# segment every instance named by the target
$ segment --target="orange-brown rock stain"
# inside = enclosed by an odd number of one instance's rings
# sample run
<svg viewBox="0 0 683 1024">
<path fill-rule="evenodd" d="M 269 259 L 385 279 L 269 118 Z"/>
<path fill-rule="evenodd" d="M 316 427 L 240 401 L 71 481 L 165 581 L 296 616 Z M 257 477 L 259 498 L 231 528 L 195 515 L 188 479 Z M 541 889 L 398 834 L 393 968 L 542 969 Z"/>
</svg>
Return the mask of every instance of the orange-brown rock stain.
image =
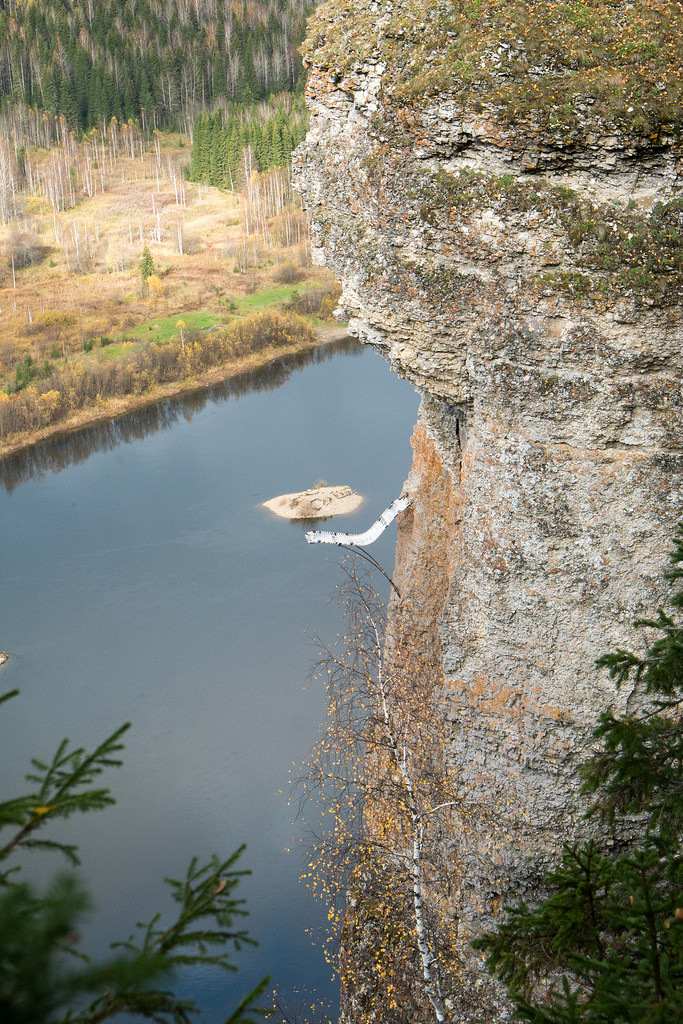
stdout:
<svg viewBox="0 0 683 1024">
<path fill-rule="evenodd" d="M 452 472 L 446 467 L 424 424 L 419 421 L 412 436 L 413 462 L 406 488 L 412 499 L 412 504 L 399 519 L 394 580 L 401 595 L 401 602 L 392 609 L 393 614 L 409 616 L 421 624 L 420 644 L 437 658 L 440 644 L 438 625 L 448 593 L 461 540 L 461 525 L 460 506 L 462 499 L 461 489 Z"/>
</svg>

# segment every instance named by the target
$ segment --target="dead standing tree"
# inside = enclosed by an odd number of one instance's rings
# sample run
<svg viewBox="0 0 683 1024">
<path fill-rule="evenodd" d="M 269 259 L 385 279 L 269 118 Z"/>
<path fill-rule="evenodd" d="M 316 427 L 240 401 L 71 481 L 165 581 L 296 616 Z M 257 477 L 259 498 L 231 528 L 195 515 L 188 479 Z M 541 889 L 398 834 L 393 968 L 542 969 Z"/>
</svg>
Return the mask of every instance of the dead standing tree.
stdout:
<svg viewBox="0 0 683 1024">
<path fill-rule="evenodd" d="M 324 647 L 313 674 L 325 677 L 328 696 L 328 723 L 304 770 L 302 811 L 308 806 L 330 824 L 311 835 L 307 882 L 330 902 L 329 917 L 341 942 L 340 968 L 343 989 L 354 1003 L 347 1015 L 358 1021 L 370 1018 L 373 1006 L 392 1010 L 412 1004 L 415 1020 L 430 1011 L 438 1022 L 448 1021 L 450 974 L 455 961 L 457 926 L 450 912 L 457 880 L 453 865 L 445 861 L 456 810 L 456 796 L 444 756 L 445 718 L 439 709 L 442 690 L 441 668 L 427 661 L 404 613 L 388 632 L 383 606 L 365 576 L 355 567 L 345 567 L 346 580 L 339 592 L 346 620 L 346 634 L 330 647 Z"/>
</svg>

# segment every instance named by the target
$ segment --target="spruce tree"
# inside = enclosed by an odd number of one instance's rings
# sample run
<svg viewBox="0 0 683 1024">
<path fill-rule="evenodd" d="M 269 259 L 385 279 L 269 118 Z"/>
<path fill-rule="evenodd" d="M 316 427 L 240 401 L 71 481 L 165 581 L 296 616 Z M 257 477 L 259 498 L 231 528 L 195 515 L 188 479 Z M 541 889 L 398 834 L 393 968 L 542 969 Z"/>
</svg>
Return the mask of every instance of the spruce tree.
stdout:
<svg viewBox="0 0 683 1024">
<path fill-rule="evenodd" d="M 62 78 L 59 97 L 59 111 L 64 114 L 69 128 L 73 131 L 77 131 L 80 126 L 80 120 L 79 109 L 74 86 L 71 80 L 67 78 Z"/>
<path fill-rule="evenodd" d="M 251 103 L 259 99 L 262 94 L 254 64 L 251 40 L 247 37 L 242 58 L 241 59 L 237 82 L 237 98 L 240 102 L 247 103 Z"/>
<path fill-rule="evenodd" d="M 225 149 L 224 130 L 222 122 L 222 116 L 219 114 L 213 117 L 213 122 L 211 126 L 211 142 L 209 160 L 209 168 L 208 181 L 211 186 L 218 187 L 222 187 L 223 183 L 225 166 Z"/>
<path fill-rule="evenodd" d="M 143 292 L 148 280 L 155 273 L 155 265 L 150 250 L 146 244 L 143 249 L 140 265 L 140 274 L 142 282 Z"/>
<path fill-rule="evenodd" d="M 201 114 L 194 121 L 191 175 L 192 180 L 197 181 L 204 181 L 203 177 L 208 119 L 207 114 Z"/>
<path fill-rule="evenodd" d="M 124 115 L 126 120 L 135 120 L 139 110 L 137 96 L 134 83 L 129 77 L 125 82 L 123 102 L 123 107 Z"/>
<path fill-rule="evenodd" d="M 89 54 L 80 45 L 75 48 L 73 59 L 73 73 L 74 93 L 78 109 L 79 123 L 83 126 L 88 125 L 88 104 L 91 73 L 91 62 Z"/>
<path fill-rule="evenodd" d="M 295 147 L 294 138 L 287 121 L 282 128 L 283 165 L 284 166 L 290 161 L 292 152 Z"/>
<path fill-rule="evenodd" d="M 52 112 L 57 112 L 59 103 L 59 92 L 52 69 L 48 67 L 43 74 L 42 81 L 42 104 L 45 109 Z"/>
<path fill-rule="evenodd" d="M 215 59 L 213 70 L 213 93 L 214 97 L 227 96 L 227 77 L 224 57 L 220 49 Z"/>
<path fill-rule="evenodd" d="M 280 118 L 276 118 L 272 125 L 272 135 L 270 155 L 270 165 L 276 167 L 281 167 L 286 163 L 286 159 L 284 150 Z"/>
<path fill-rule="evenodd" d="M 141 109 L 158 111 L 159 126 L 173 124 L 183 109 L 224 95 L 250 102 L 283 89 L 290 92 L 295 83 L 286 69 L 292 67 L 291 51 L 302 39 L 308 4 L 301 5 L 291 0 L 265 0 L 266 22 L 254 25 L 248 4 L 233 5 L 228 15 L 225 9 L 202 10 L 201 28 L 196 5 L 162 7 L 146 3 L 53 4 L 50 0 L 34 0 L 30 3 L 0 6 L 0 99 L 18 100 L 65 112 L 73 126 L 90 127 L 98 121 L 90 99 L 98 106 L 97 90 L 92 89 L 91 70 L 94 63 L 107 67 L 106 89 L 108 108 L 123 120 L 136 119 Z M 57 108 L 58 95 L 45 77 L 53 60 L 60 66 L 60 76 L 72 83 L 74 96 L 65 88 L 66 107 Z M 237 84 L 232 76 L 235 69 L 240 70 Z M 259 53 L 258 70 L 253 59 Z"/>
<path fill-rule="evenodd" d="M 226 173 L 228 173 L 228 183 L 225 187 L 233 187 L 236 173 L 240 164 L 241 152 L 239 129 L 236 123 L 233 120 L 229 135 L 226 139 Z"/>
<path fill-rule="evenodd" d="M 259 171 L 264 171 L 268 169 L 269 165 L 265 131 L 264 127 L 258 121 L 252 121 L 250 128 L 250 143 L 254 152 Z"/>
</svg>

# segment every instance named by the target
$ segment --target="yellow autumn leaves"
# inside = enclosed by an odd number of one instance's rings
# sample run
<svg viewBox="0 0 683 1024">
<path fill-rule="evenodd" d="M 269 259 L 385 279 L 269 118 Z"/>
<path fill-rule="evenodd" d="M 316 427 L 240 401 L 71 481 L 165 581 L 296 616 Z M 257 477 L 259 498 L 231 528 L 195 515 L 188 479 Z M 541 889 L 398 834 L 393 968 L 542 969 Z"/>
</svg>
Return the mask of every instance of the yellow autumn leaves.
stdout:
<svg viewBox="0 0 683 1024">
<path fill-rule="evenodd" d="M 150 393 L 163 384 L 182 380 L 255 354 L 294 346 L 305 347 L 315 343 L 314 333 L 307 320 L 293 313 L 283 314 L 266 312 L 232 324 L 225 329 L 207 332 L 187 329 L 183 320 L 178 320 L 178 339 L 162 346 L 150 343 L 116 359 L 89 360 L 85 363 L 72 362 L 52 372 L 47 379 L 36 378 L 26 387 L 10 396 L 0 390 L 0 441 L 18 433 L 35 431 L 64 421 L 84 408 L 102 406 L 108 399 Z"/>
</svg>

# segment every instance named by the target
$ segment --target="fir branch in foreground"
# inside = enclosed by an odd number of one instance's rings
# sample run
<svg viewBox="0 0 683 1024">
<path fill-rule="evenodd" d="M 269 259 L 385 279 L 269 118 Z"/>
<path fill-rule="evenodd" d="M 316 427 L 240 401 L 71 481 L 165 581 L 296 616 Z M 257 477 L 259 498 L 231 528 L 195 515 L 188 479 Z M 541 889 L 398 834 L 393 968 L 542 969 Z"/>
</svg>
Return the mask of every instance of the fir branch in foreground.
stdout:
<svg viewBox="0 0 683 1024">
<path fill-rule="evenodd" d="M 238 969 L 230 961 L 230 955 L 246 944 L 256 945 L 245 930 L 233 927 L 233 918 L 246 916 L 244 901 L 234 898 L 234 890 L 243 876 L 251 873 L 246 870 L 235 870 L 235 865 L 244 850 L 243 845 L 224 861 L 214 855 L 207 864 L 199 866 L 196 857 L 191 861 L 184 880 L 166 879 L 178 908 L 176 919 L 167 927 L 159 927 L 160 915 L 155 914 L 149 922 L 138 924 L 138 936 L 131 935 L 126 941 L 112 944 L 113 949 L 122 950 L 132 964 L 147 964 L 153 973 L 174 973 L 178 968 L 197 965 L 218 967 L 233 972 Z M 125 985 L 111 986 L 83 1012 L 68 1019 L 73 1024 L 96 1024 L 124 1012 L 132 1012 L 157 1021 L 188 1024 L 199 1010 L 193 1000 L 180 999 L 168 990 L 130 988 Z M 261 1016 L 262 1012 L 255 1004 L 271 980 L 267 977 L 242 999 L 226 1024 L 253 1024 L 254 1015 Z"/>
<path fill-rule="evenodd" d="M 47 821 L 57 817 L 66 818 L 75 813 L 101 809 L 116 803 L 108 788 L 94 788 L 94 782 L 105 768 L 121 766 L 118 754 L 124 748 L 121 738 L 131 725 L 126 722 L 92 752 L 88 753 L 84 748 L 69 749 L 69 740 L 62 740 L 50 764 L 32 758 L 33 771 L 25 778 L 36 786 L 31 793 L 5 801 L 0 802 L 0 831 L 13 826 L 17 829 L 13 836 L 0 847 L 0 862 L 6 860 L 16 848 L 60 850 L 74 866 L 78 864 L 77 848 L 70 844 L 33 838 L 34 832 L 43 828 Z M 0 871 L 0 884 L 6 884 L 9 870 Z"/>
<path fill-rule="evenodd" d="M 78 947 L 81 918 L 90 908 L 90 901 L 77 876 L 59 873 L 41 893 L 9 876 L 20 868 L 10 868 L 0 873 L 0 1022 L 6 1024 L 95 1024 L 127 1014 L 164 1024 L 192 1024 L 200 1010 L 193 1000 L 180 998 L 168 987 L 180 967 L 197 966 L 236 971 L 229 954 L 252 942 L 244 928 L 234 926 L 235 919 L 245 917 L 244 900 L 235 898 L 234 891 L 241 877 L 250 872 L 236 868 L 243 846 L 224 861 L 215 855 L 203 866 L 194 857 L 183 880 L 168 879 L 177 912 L 163 928 L 158 913 L 126 941 L 112 944 L 113 956 L 95 963 Z M 0 861 L 19 849 L 57 850 L 77 864 L 76 846 L 33 836 L 52 817 L 68 817 L 77 811 L 100 810 L 115 802 L 108 789 L 94 786 L 103 769 L 120 765 L 121 738 L 130 725 L 126 723 L 89 754 L 82 747 L 72 750 L 64 739 L 50 763 L 33 759 L 33 772 L 26 777 L 35 787 L 31 793 L 0 803 L 0 829 L 14 827 L 14 834 L 0 849 Z M 242 999 L 224 1024 L 252 1024 L 265 1013 L 256 1004 L 270 981 L 266 977 Z M 0 703 L 15 695 L 15 691 L 0 698 Z"/>
</svg>

